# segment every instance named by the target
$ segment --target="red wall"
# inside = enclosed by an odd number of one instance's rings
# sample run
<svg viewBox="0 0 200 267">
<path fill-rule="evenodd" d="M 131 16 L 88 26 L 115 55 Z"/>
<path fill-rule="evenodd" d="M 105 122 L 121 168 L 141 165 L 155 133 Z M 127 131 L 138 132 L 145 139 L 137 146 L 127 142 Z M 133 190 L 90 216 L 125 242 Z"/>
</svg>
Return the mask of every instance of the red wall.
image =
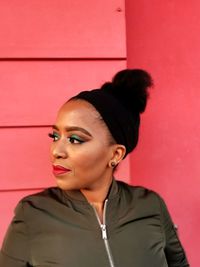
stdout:
<svg viewBox="0 0 200 267">
<path fill-rule="evenodd" d="M 99 87 L 104 82 L 111 78 L 117 71 L 126 67 L 125 20 L 124 0 L 101 1 L 83 0 L 50 0 L 46 1 L 34 0 L 14 0 L 12 1 L 0 1 L 0 79 L 1 83 L 0 96 L 0 144 L 1 150 L 0 167 L 1 171 L 0 186 L 0 244 L 5 233 L 7 227 L 13 215 L 13 210 L 20 198 L 48 186 L 54 185 L 54 179 L 52 175 L 49 160 L 49 149 L 50 141 L 47 135 L 50 130 L 50 126 L 54 121 L 58 108 L 72 95 L 82 90 Z M 129 180 L 129 160 L 127 159 L 122 166 L 118 174 L 123 179 Z"/>
<path fill-rule="evenodd" d="M 131 171 L 132 183 L 146 186 L 155 190 L 161 194 L 167 203 L 171 214 L 178 227 L 180 237 L 188 255 L 192 267 L 200 267 L 200 261 L 199 255 L 200 233 L 199 227 L 200 217 L 200 166 L 199 162 L 200 148 L 200 122 L 199 118 L 200 106 L 200 81 L 199 77 L 200 63 L 200 4 L 199 0 L 179 1 L 142 0 L 138 1 L 126 0 L 127 40 L 127 57 L 128 67 L 146 68 L 153 76 L 155 85 L 151 91 L 151 95 L 147 109 L 142 118 L 141 132 L 139 146 L 131 156 Z"/>
</svg>

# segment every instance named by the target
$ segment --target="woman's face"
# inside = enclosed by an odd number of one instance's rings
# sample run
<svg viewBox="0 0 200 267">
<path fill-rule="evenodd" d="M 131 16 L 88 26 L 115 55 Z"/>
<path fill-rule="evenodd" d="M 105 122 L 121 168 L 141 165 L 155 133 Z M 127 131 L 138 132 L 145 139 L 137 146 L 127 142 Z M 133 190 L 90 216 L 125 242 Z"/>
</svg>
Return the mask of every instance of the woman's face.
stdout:
<svg viewBox="0 0 200 267">
<path fill-rule="evenodd" d="M 109 166 L 109 163 L 113 155 L 113 147 L 110 143 L 109 131 L 102 121 L 99 120 L 99 114 L 90 104 L 85 101 L 79 100 L 72 100 L 63 105 L 58 113 L 56 121 L 53 127 L 53 131 L 50 135 L 53 139 L 51 147 L 51 155 L 53 167 L 53 172 L 56 178 L 57 184 L 62 190 L 86 189 L 91 190 L 106 186 L 112 180 L 112 170 Z"/>
</svg>

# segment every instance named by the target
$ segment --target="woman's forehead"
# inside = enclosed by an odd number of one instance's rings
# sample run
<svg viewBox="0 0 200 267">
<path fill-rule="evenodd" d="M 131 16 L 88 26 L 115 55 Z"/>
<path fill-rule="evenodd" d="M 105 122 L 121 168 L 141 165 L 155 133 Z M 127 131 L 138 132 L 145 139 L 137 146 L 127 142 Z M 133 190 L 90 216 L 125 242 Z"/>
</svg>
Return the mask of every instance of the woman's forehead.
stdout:
<svg viewBox="0 0 200 267">
<path fill-rule="evenodd" d="M 94 124 L 96 126 L 101 123 L 99 122 L 100 115 L 92 105 L 85 101 L 79 100 L 74 100 L 66 103 L 61 107 L 59 111 L 57 116 L 56 123 L 68 124 L 71 125 L 78 125 L 85 126 L 83 125 L 91 126 Z"/>
<path fill-rule="evenodd" d="M 60 109 L 58 113 L 61 113 L 62 115 L 70 113 L 76 114 L 77 116 L 81 116 L 81 114 L 87 115 L 91 117 L 98 118 L 100 117 L 100 115 L 97 110 L 93 107 L 93 105 L 88 102 L 84 100 L 70 100 L 70 101 L 65 103 Z"/>
</svg>

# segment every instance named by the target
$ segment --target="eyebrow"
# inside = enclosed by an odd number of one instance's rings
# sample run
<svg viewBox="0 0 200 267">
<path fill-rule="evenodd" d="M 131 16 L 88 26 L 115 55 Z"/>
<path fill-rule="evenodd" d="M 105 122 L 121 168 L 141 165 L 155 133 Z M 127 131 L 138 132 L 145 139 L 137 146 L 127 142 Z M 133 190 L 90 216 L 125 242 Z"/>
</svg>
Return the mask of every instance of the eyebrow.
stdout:
<svg viewBox="0 0 200 267">
<path fill-rule="evenodd" d="M 89 136 L 92 137 L 92 136 L 88 131 L 83 128 L 76 126 L 68 126 L 64 128 L 66 129 L 64 130 L 69 131 L 80 131 Z M 59 131 L 59 129 L 56 125 L 52 125 L 52 128 L 58 131 Z"/>
</svg>

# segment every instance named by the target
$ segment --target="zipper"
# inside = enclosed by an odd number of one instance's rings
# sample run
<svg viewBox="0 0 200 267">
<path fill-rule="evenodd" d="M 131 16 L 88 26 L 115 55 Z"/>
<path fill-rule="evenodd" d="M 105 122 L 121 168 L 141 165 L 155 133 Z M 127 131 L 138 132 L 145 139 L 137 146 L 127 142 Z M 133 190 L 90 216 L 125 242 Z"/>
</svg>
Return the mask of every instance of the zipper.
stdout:
<svg viewBox="0 0 200 267">
<path fill-rule="evenodd" d="M 104 204 L 103 217 L 103 223 L 101 223 L 101 222 L 98 215 L 96 210 L 94 206 L 91 207 L 94 209 L 95 214 L 97 218 L 97 220 L 101 229 L 102 236 L 102 240 L 103 239 L 106 250 L 110 265 L 110 267 L 115 267 L 114 263 L 113 258 L 109 244 L 107 235 L 106 222 L 106 212 L 108 199 L 106 199 Z"/>
</svg>

